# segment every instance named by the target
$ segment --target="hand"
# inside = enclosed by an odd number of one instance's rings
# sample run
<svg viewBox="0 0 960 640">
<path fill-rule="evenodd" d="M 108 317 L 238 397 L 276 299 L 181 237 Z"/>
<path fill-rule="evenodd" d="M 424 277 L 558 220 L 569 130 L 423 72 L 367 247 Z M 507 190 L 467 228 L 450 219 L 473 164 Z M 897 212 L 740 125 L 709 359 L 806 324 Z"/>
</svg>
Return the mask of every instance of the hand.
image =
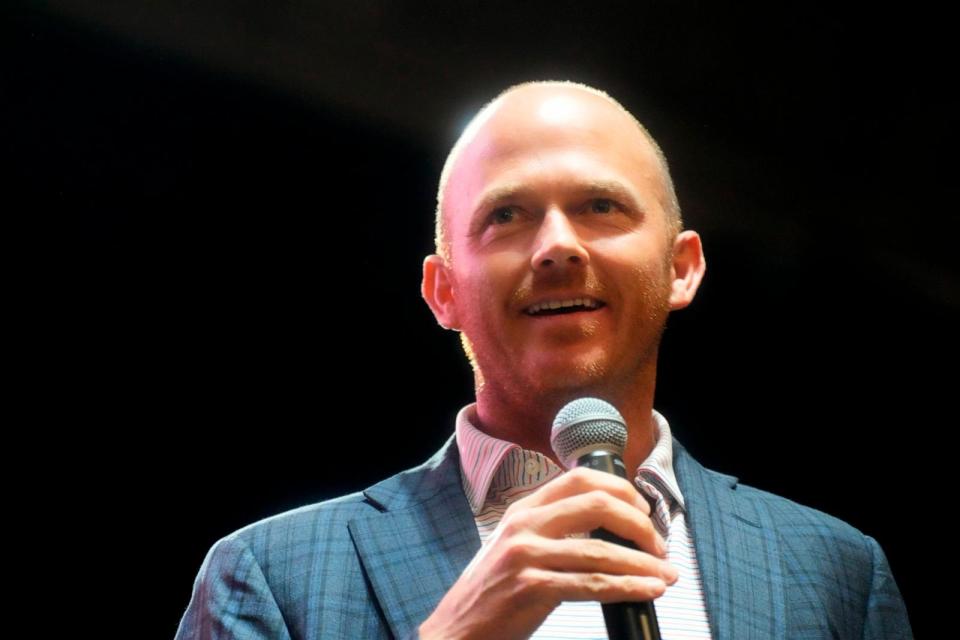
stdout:
<svg viewBox="0 0 960 640">
<path fill-rule="evenodd" d="M 610 474 L 579 467 L 550 482 L 509 507 L 494 532 L 420 628 L 420 638 L 528 638 L 561 601 L 598 601 L 604 603 L 653 600 L 663 594 L 667 585 L 677 582 L 677 570 L 664 560 L 668 549 L 649 518 L 650 508 L 645 498 L 627 481 Z M 637 544 L 639 551 L 597 539 L 566 538 L 569 534 L 587 533 L 600 527 Z"/>
</svg>

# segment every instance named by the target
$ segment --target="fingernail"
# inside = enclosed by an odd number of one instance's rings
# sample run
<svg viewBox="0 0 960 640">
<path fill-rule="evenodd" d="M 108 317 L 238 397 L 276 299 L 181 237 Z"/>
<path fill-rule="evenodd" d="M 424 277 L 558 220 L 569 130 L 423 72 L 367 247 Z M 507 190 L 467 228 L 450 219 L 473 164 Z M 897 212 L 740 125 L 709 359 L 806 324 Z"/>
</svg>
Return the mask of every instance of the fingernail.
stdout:
<svg viewBox="0 0 960 640">
<path fill-rule="evenodd" d="M 678 570 L 674 566 L 670 564 L 665 564 L 663 573 L 665 580 L 672 584 L 678 580 L 679 576 Z"/>
<path fill-rule="evenodd" d="M 659 578 L 651 577 L 646 579 L 646 581 L 650 588 L 658 594 L 662 594 L 666 589 L 666 583 Z"/>
</svg>

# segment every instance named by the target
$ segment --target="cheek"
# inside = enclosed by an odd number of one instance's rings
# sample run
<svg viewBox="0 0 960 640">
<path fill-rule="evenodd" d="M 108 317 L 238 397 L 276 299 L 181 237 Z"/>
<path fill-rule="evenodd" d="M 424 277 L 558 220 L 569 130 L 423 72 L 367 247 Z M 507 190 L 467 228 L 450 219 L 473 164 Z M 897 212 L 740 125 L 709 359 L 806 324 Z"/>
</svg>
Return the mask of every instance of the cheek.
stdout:
<svg viewBox="0 0 960 640">
<path fill-rule="evenodd" d="M 507 303 L 514 294 L 513 274 L 517 273 L 516 262 L 503 254 L 499 253 L 480 261 L 473 261 L 466 269 L 462 276 L 461 280 L 464 284 L 463 291 L 472 304 L 484 309 L 500 309 Z"/>
<path fill-rule="evenodd" d="M 500 306 L 503 294 L 496 289 L 496 280 L 481 268 L 477 268 L 475 272 L 459 279 L 458 308 L 466 330 L 472 333 L 478 331 L 489 332 L 492 328 L 491 323 Z"/>
<path fill-rule="evenodd" d="M 670 280 L 668 271 L 664 270 L 662 263 L 657 262 L 653 264 L 634 265 L 631 271 L 638 303 L 642 306 L 642 317 L 648 320 L 653 320 L 660 317 L 669 310 Z"/>
</svg>

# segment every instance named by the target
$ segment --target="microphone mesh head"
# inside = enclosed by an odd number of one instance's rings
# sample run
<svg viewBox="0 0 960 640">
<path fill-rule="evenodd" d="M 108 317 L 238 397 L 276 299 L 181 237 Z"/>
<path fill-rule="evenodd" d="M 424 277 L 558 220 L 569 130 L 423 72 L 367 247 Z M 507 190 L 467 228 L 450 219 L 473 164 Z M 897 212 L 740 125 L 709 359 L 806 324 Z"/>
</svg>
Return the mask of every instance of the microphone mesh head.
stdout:
<svg viewBox="0 0 960 640">
<path fill-rule="evenodd" d="M 627 442 L 627 430 L 624 419 L 615 407 L 605 401 L 594 398 L 581 398 L 568 403 L 558 413 L 553 424 L 551 436 L 551 445 L 557 457 L 567 469 L 574 467 L 578 458 L 590 452 L 599 450 L 608 451 L 622 457 Z"/>
</svg>

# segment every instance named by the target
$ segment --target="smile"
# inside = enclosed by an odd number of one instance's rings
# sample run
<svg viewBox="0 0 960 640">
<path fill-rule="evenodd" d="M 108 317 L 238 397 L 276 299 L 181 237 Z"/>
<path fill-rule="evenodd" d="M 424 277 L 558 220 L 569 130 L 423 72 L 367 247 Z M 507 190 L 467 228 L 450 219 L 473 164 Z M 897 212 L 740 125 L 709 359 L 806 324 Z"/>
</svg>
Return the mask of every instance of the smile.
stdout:
<svg viewBox="0 0 960 640">
<path fill-rule="evenodd" d="M 547 315 L 573 312 L 587 310 L 596 310 L 606 305 L 603 302 L 592 298 L 584 297 L 565 300 L 553 300 L 545 301 L 532 305 L 523 311 L 528 315 Z"/>
</svg>

